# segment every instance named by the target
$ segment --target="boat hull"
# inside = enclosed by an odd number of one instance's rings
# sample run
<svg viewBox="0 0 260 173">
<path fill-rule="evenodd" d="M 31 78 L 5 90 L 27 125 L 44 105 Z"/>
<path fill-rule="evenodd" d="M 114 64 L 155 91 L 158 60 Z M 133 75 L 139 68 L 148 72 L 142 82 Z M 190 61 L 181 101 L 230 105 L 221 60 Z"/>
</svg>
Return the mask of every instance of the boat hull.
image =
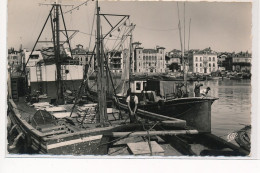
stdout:
<svg viewBox="0 0 260 173">
<path fill-rule="evenodd" d="M 147 112 L 163 115 L 169 117 L 181 119 L 186 121 L 187 125 L 192 127 L 195 128 L 201 132 L 211 132 L 211 106 L 215 99 L 217 98 L 203 98 L 197 97 L 199 98 L 190 97 L 192 98 L 182 98 L 174 99 L 169 101 L 153 103 L 138 106 L 138 110 L 142 110 Z M 121 107 L 127 109 L 125 99 L 121 98 L 123 99 L 120 99 Z M 137 114 L 139 113 L 137 110 Z"/>
</svg>

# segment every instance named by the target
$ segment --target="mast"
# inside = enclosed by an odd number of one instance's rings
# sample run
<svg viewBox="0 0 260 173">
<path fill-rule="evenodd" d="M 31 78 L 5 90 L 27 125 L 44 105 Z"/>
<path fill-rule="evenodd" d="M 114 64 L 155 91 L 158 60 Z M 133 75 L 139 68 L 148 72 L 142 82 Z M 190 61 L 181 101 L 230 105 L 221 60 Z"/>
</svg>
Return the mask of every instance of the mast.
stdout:
<svg viewBox="0 0 260 173">
<path fill-rule="evenodd" d="M 129 59 L 130 57 L 130 63 L 129 76 L 128 74 L 129 78 L 128 82 L 129 84 L 129 88 L 131 88 L 130 83 L 131 69 L 133 61 L 132 54 L 132 34 L 133 28 L 131 28 L 130 39 L 130 48 L 129 49 L 130 55 Z"/>
<path fill-rule="evenodd" d="M 62 79 L 61 74 L 61 65 L 60 48 L 60 33 L 59 18 L 59 14 L 60 4 L 54 4 L 54 23 L 55 37 L 56 35 L 55 41 L 56 39 L 55 44 L 57 45 L 54 45 L 55 58 L 57 73 L 57 103 L 60 104 L 64 104 L 63 87 Z"/>
<path fill-rule="evenodd" d="M 96 50 L 98 66 L 98 76 L 97 74 L 98 80 L 97 84 L 98 100 L 98 108 L 99 112 L 97 116 L 97 120 L 103 127 L 104 125 L 104 118 L 106 114 L 106 96 L 105 87 L 104 68 L 104 62 L 103 55 L 100 54 L 100 46 L 101 42 L 100 35 L 100 16 L 99 14 L 100 8 L 98 5 L 98 1 L 96 1 L 97 11 L 97 31 Z"/>
<path fill-rule="evenodd" d="M 185 92 L 186 95 L 187 93 L 187 74 L 186 65 L 186 61 L 187 57 L 185 57 L 185 1 L 184 3 L 184 39 L 183 52 L 182 57 L 183 55 L 183 61 L 184 67 L 183 65 L 184 78 Z"/>
</svg>

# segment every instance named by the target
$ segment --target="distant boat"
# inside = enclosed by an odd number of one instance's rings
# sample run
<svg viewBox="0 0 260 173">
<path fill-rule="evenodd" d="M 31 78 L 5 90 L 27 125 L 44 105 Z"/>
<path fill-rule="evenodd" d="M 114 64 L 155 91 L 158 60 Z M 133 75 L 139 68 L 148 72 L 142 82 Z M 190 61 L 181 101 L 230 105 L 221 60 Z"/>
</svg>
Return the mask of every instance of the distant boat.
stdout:
<svg viewBox="0 0 260 173">
<path fill-rule="evenodd" d="M 243 79 L 242 73 L 237 73 L 235 74 L 230 76 L 230 79 L 233 80 L 239 80 Z"/>
</svg>

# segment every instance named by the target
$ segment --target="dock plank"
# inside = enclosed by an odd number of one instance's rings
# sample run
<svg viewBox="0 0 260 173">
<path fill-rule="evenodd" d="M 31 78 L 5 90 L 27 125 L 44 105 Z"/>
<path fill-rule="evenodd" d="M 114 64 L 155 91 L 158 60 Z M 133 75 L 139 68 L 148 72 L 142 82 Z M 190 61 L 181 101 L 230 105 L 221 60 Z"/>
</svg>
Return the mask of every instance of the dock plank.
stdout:
<svg viewBox="0 0 260 173">
<path fill-rule="evenodd" d="M 150 150 L 148 142 L 139 142 L 135 143 L 129 143 L 127 144 L 131 152 L 135 155 L 150 155 Z M 164 150 L 157 142 L 153 141 L 151 141 L 152 155 L 157 155 L 164 156 Z"/>
</svg>

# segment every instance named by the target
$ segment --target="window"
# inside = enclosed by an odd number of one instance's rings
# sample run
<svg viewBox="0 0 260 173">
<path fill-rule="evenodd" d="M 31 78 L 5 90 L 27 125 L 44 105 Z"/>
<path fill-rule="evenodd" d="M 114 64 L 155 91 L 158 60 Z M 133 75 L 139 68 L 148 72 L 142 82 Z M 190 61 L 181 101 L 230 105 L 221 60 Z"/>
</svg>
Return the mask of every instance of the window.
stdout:
<svg viewBox="0 0 260 173">
<path fill-rule="evenodd" d="M 211 72 L 211 68 L 209 68 L 209 72 Z"/>
<path fill-rule="evenodd" d="M 202 63 L 200 63 L 200 67 L 202 67 Z"/>
<path fill-rule="evenodd" d="M 88 61 L 88 58 L 86 56 L 85 61 Z"/>
<path fill-rule="evenodd" d="M 211 57 L 209 57 L 209 61 L 211 61 Z"/>
<path fill-rule="evenodd" d="M 200 57 L 200 61 L 202 61 L 202 57 Z"/>
<path fill-rule="evenodd" d="M 139 61 L 139 66 L 141 66 L 140 62 Z"/>
<path fill-rule="evenodd" d="M 211 64 L 209 62 L 209 67 L 211 67 Z"/>
<path fill-rule="evenodd" d="M 195 61 L 198 61 L 198 57 L 197 56 Z"/>
<path fill-rule="evenodd" d="M 215 63 L 213 63 L 213 67 L 215 67 Z"/>
<path fill-rule="evenodd" d="M 196 67 L 198 67 L 198 64 L 196 62 Z"/>
<path fill-rule="evenodd" d="M 196 72 L 198 72 L 198 68 L 196 68 Z"/>
<path fill-rule="evenodd" d="M 138 82 L 136 84 L 136 90 L 141 90 L 141 84 L 142 83 Z"/>
<path fill-rule="evenodd" d="M 215 57 L 213 57 L 213 61 L 215 61 Z"/>
<path fill-rule="evenodd" d="M 38 59 L 39 57 L 39 55 L 32 55 L 31 54 L 30 59 Z"/>
</svg>

